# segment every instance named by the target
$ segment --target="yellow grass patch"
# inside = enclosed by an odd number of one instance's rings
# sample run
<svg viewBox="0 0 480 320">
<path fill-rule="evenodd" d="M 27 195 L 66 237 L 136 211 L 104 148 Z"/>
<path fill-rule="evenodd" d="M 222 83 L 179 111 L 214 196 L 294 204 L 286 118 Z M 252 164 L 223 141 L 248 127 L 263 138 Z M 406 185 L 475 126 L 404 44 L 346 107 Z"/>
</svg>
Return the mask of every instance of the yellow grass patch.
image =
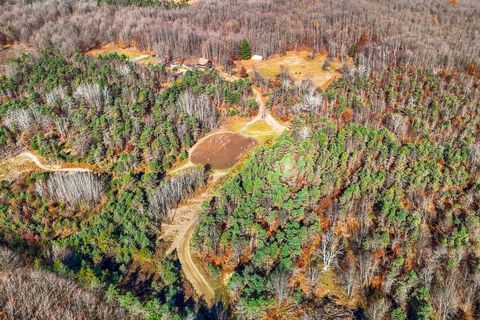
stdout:
<svg viewBox="0 0 480 320">
<path fill-rule="evenodd" d="M 260 142 L 264 142 L 268 140 L 277 135 L 274 129 L 264 120 L 258 120 L 253 123 L 249 124 L 250 119 L 246 119 L 238 117 L 231 117 L 226 119 L 224 126 L 225 130 L 243 134 L 244 135 L 254 138 Z"/>
<path fill-rule="evenodd" d="M 263 77 L 273 80 L 280 74 L 282 66 L 287 67 L 293 80 L 310 80 L 316 87 L 324 87 L 340 76 L 340 72 L 336 70 L 342 66 L 342 63 L 338 60 L 333 60 L 328 70 L 323 70 L 322 68 L 328 56 L 324 53 L 319 53 L 312 60 L 309 56 L 311 51 L 304 50 L 302 51 L 289 51 L 284 55 L 276 55 L 266 60 L 261 61 L 245 60 L 235 61 L 238 68 L 244 67 L 250 75 L 255 68 Z"/>
<path fill-rule="evenodd" d="M 273 129 L 267 122 L 263 120 L 260 120 L 256 122 L 247 127 L 244 133 L 245 134 L 249 136 L 255 137 L 257 139 L 263 141 L 263 140 L 271 138 L 276 135 L 276 133 Z"/>
</svg>

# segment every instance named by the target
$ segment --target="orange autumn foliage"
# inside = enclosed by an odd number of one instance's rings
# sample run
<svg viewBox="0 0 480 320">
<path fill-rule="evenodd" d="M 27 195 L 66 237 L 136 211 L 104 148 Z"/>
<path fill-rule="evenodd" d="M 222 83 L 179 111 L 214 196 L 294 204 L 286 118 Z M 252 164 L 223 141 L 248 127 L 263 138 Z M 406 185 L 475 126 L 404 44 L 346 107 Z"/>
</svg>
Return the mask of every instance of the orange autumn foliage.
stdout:
<svg viewBox="0 0 480 320">
<path fill-rule="evenodd" d="M 325 217 L 321 217 L 320 220 L 320 225 L 322 230 L 326 230 L 329 227 L 330 223 L 329 219 Z"/>
<path fill-rule="evenodd" d="M 467 73 L 472 76 L 474 76 L 478 74 L 480 70 L 478 64 L 474 62 L 473 62 L 469 64 L 467 68 Z"/>
<path fill-rule="evenodd" d="M 352 109 L 348 108 L 342 113 L 342 118 L 344 122 L 348 122 L 349 121 L 353 118 L 353 114 L 354 114 Z"/>
<path fill-rule="evenodd" d="M 371 283 L 372 287 L 380 290 L 382 286 L 383 282 L 382 276 L 378 275 L 377 275 L 372 278 L 372 282 Z"/>
<path fill-rule="evenodd" d="M 357 48 L 358 51 L 362 51 L 368 43 L 369 41 L 368 37 L 366 33 L 362 33 L 358 41 Z"/>
</svg>

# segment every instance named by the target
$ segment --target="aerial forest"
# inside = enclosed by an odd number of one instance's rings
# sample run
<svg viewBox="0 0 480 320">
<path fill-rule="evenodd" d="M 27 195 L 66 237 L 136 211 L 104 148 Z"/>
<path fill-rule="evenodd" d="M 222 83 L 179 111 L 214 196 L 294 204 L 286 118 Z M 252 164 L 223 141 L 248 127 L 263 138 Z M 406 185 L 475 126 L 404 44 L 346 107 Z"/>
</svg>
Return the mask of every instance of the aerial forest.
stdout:
<svg viewBox="0 0 480 320">
<path fill-rule="evenodd" d="M 0 0 L 0 319 L 288 320 L 292 319 L 431 320 L 480 319 L 480 2 L 476 0 L 295 0 L 180 0 Z M 326 79 L 320 84 L 302 74 L 301 68 L 313 67 Z M 227 169 L 213 166 L 216 160 L 228 163 Z M 285 58 L 279 67 L 272 62 Z"/>
<path fill-rule="evenodd" d="M 152 49 L 166 60 L 191 56 L 204 56 L 228 67 L 239 54 L 237 45 L 244 37 L 250 41 L 253 51 L 264 56 L 306 46 L 317 52 L 325 50 L 333 57 L 345 58 L 353 55 L 358 63 L 371 69 L 386 68 L 392 64 L 406 66 L 429 66 L 467 69 L 473 62 L 478 64 L 480 45 L 478 39 L 478 21 L 479 9 L 477 0 L 463 0 L 452 6 L 457 1 L 427 0 L 365 1 L 337 0 L 315 1 L 311 0 L 289 1 L 244 1 L 236 0 L 222 1 L 204 0 L 188 6 L 178 5 L 170 10 L 162 10 L 156 6 L 131 6 L 125 4 L 165 2 L 169 1 L 76 1 L 54 0 L 35 1 L 31 4 L 18 0 L 4 0 L 0 17 L 0 39 L 7 41 L 20 41 L 42 49 L 54 48 L 70 54 L 77 51 L 84 51 L 108 42 L 134 43 L 142 48 Z"/>
</svg>

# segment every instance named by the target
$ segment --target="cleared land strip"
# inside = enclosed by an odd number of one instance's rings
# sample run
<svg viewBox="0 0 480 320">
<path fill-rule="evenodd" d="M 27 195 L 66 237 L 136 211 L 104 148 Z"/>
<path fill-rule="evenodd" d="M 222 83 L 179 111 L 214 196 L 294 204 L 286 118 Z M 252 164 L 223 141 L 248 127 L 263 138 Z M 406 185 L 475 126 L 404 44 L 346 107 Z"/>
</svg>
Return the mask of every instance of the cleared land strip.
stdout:
<svg viewBox="0 0 480 320">
<path fill-rule="evenodd" d="M 184 273 L 199 295 L 202 296 L 209 306 L 211 306 L 215 299 L 215 292 L 195 262 L 192 258 L 191 254 L 190 245 L 191 239 L 196 228 L 198 221 L 198 215 L 190 222 L 186 231 L 183 238 L 177 249 L 179 259 L 182 265 Z"/>
<path fill-rule="evenodd" d="M 10 180 L 15 179 L 24 172 L 36 171 L 65 172 L 91 172 L 92 170 L 86 166 L 83 166 L 75 164 L 49 165 L 42 162 L 38 156 L 30 152 L 26 151 L 8 159 L 0 160 L 0 180 Z"/>
<path fill-rule="evenodd" d="M 166 252 L 167 255 L 177 249 L 178 257 L 181 263 L 183 272 L 190 283 L 191 283 L 198 295 L 204 298 L 208 305 L 212 305 L 215 300 L 215 293 L 214 286 L 209 282 L 208 277 L 197 264 L 192 256 L 190 243 L 198 222 L 198 218 L 202 209 L 202 203 L 209 198 L 219 181 L 227 173 L 215 173 L 211 175 L 206 188 L 197 192 L 196 194 L 176 209 L 171 209 L 169 213 L 170 223 L 163 223 L 161 239 L 172 242 L 169 248 Z"/>
</svg>

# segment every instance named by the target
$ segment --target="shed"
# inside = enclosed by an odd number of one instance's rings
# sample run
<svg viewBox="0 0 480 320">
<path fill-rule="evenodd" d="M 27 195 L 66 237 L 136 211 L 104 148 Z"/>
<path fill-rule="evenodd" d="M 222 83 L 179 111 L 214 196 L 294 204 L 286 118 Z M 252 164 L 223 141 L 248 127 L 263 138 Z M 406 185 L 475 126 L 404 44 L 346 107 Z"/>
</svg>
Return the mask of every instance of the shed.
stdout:
<svg viewBox="0 0 480 320">
<path fill-rule="evenodd" d="M 251 60 L 256 61 L 262 61 L 263 59 L 263 57 L 259 55 L 253 55 L 251 58 Z"/>
<path fill-rule="evenodd" d="M 201 67 L 209 68 L 212 67 L 212 61 L 208 59 L 204 58 L 199 58 L 197 62 L 197 65 Z"/>
</svg>

